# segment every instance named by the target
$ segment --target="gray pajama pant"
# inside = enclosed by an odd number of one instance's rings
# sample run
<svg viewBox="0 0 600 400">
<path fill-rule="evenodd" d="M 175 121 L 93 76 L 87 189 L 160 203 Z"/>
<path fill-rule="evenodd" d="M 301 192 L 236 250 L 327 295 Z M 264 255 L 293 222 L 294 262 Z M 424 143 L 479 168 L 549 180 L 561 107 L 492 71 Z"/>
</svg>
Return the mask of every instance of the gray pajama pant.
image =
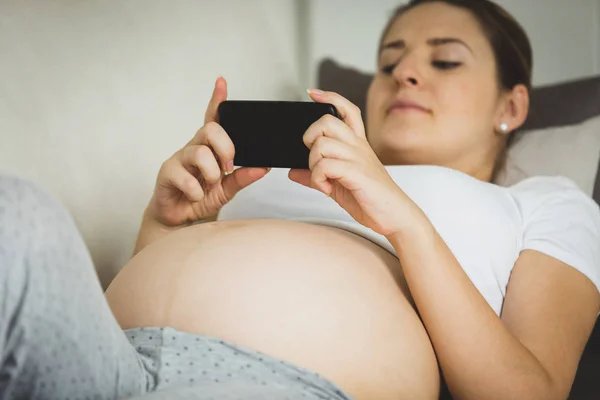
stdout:
<svg viewBox="0 0 600 400">
<path fill-rule="evenodd" d="M 115 399 L 137 397 L 152 399 L 193 399 L 197 400 L 274 399 L 350 399 L 337 386 L 316 374 L 287 363 L 217 339 L 177 331 L 167 327 L 149 327 L 122 331 L 108 307 L 87 249 L 68 213 L 52 198 L 28 182 L 15 178 L 0 176 L 0 399 Z"/>
</svg>

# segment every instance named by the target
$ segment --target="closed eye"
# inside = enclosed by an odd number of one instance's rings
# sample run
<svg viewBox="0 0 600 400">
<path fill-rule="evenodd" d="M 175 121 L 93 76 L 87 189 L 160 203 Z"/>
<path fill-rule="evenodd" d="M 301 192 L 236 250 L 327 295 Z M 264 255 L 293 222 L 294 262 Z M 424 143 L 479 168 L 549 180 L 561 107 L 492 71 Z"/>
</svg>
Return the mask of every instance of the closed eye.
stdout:
<svg viewBox="0 0 600 400">
<path fill-rule="evenodd" d="M 444 70 L 448 70 L 453 69 L 458 67 L 463 64 L 459 62 L 439 61 L 433 61 L 432 64 L 436 69 Z"/>
<path fill-rule="evenodd" d="M 439 61 L 433 61 L 432 64 L 436 69 L 443 70 L 449 70 L 457 68 L 463 64 L 461 62 Z M 395 63 L 384 66 L 380 69 L 383 74 L 388 75 L 392 74 L 394 70 L 398 64 Z"/>
<path fill-rule="evenodd" d="M 384 66 L 381 68 L 381 72 L 387 75 L 393 74 L 392 73 L 393 71 L 397 65 L 396 62 L 395 64 L 391 64 L 386 66 Z"/>
</svg>

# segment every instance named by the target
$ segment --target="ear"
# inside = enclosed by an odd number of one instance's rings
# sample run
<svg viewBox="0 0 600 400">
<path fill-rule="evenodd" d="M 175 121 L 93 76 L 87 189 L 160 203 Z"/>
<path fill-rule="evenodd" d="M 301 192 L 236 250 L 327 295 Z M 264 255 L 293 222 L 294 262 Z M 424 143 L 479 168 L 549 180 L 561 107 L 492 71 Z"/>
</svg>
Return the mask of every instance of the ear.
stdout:
<svg viewBox="0 0 600 400">
<path fill-rule="evenodd" d="M 520 84 L 515 86 L 512 90 L 505 92 L 502 96 L 497 114 L 494 123 L 494 130 L 500 134 L 508 134 L 522 126 L 526 120 L 529 110 L 529 102 L 530 104 L 529 91 L 525 85 Z M 500 128 L 502 124 L 506 124 L 508 129 L 504 130 Z"/>
</svg>

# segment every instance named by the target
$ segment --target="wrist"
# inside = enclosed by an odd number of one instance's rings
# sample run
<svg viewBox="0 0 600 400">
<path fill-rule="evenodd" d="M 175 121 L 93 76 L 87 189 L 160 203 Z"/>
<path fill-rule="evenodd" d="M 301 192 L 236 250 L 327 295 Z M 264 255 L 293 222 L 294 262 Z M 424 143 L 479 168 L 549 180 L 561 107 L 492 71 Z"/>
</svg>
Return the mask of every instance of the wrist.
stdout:
<svg viewBox="0 0 600 400">
<path fill-rule="evenodd" d="M 189 223 L 185 223 L 178 225 L 171 225 L 163 222 L 155 216 L 156 214 L 152 212 L 150 208 L 145 208 L 142 218 L 141 230 L 148 230 L 159 231 L 167 233 L 189 225 Z"/>
<path fill-rule="evenodd" d="M 133 253 L 134 256 L 151 243 L 164 237 L 182 227 L 184 225 L 176 226 L 169 226 L 162 223 L 152 216 L 152 215 L 148 208 L 143 213 L 141 225 L 138 234 Z"/>
<path fill-rule="evenodd" d="M 149 208 L 151 207 L 147 207 L 144 211 L 142 217 L 142 225 L 147 225 L 157 227 L 164 227 L 165 229 L 169 229 L 168 225 L 161 222 L 160 222 L 158 218 L 156 218 L 155 213 Z"/>
<path fill-rule="evenodd" d="M 397 251 L 402 244 L 407 245 L 412 242 L 425 240 L 435 234 L 435 229 L 426 215 L 414 202 L 413 205 L 403 217 L 402 222 L 393 232 L 386 236 L 387 239 Z"/>
</svg>

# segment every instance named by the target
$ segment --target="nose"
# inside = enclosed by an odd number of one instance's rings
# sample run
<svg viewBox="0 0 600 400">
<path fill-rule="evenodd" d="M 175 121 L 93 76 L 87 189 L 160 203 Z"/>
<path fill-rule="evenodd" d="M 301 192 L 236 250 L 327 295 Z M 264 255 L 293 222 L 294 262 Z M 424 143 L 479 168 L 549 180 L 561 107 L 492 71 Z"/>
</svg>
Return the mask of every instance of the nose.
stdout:
<svg viewBox="0 0 600 400">
<path fill-rule="evenodd" d="M 415 58 L 409 55 L 405 55 L 398 63 L 394 69 L 392 74 L 395 79 L 400 86 L 407 86 L 412 87 L 419 86 L 422 82 L 422 78 L 419 72 L 417 67 Z"/>
</svg>

